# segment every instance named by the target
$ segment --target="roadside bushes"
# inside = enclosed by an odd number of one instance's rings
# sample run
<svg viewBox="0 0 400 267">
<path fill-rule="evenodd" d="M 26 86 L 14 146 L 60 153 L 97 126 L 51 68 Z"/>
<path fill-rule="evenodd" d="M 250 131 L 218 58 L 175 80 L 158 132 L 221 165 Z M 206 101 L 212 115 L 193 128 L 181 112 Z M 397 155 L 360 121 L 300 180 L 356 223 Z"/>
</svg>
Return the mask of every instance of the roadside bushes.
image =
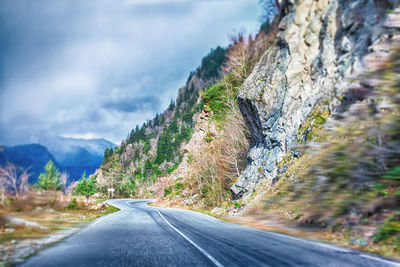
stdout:
<svg viewBox="0 0 400 267">
<path fill-rule="evenodd" d="M 135 191 L 136 187 L 135 180 L 131 180 L 129 177 L 125 177 L 121 183 L 119 183 L 117 190 L 118 195 L 124 196 L 125 197 L 129 197 L 135 195 Z"/>
<path fill-rule="evenodd" d="M 71 201 L 70 205 L 69 203 L 68 206 L 65 208 L 72 210 L 76 209 L 78 208 L 78 204 L 76 198 L 73 198 Z"/>
<path fill-rule="evenodd" d="M 96 182 L 97 177 L 98 176 L 94 175 L 90 177 L 86 177 L 86 173 L 84 172 L 81 177 L 81 178 L 78 182 L 74 193 L 77 195 L 92 195 L 98 192 L 98 187 L 97 189 Z"/>
</svg>

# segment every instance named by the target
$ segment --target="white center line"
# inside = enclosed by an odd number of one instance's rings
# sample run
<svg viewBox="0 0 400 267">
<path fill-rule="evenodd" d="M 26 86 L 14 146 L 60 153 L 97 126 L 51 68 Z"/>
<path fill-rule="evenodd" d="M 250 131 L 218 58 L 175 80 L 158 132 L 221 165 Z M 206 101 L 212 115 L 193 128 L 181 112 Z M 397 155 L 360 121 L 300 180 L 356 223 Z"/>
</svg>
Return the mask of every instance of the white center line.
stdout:
<svg viewBox="0 0 400 267">
<path fill-rule="evenodd" d="M 165 219 L 165 217 L 161 214 L 159 210 L 157 210 L 157 211 L 162 219 L 173 229 L 179 234 L 196 248 L 202 253 L 216 265 L 216 266 L 220 267 L 224 266 L 219 262 L 207 252 L 195 243 L 185 235 L 181 232 Z"/>
</svg>

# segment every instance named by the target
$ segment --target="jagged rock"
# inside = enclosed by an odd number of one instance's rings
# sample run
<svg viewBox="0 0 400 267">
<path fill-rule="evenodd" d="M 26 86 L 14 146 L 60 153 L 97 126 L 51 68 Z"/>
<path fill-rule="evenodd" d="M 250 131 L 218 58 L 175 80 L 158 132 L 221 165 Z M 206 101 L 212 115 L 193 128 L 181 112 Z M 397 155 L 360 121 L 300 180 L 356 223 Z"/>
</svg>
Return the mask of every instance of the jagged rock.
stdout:
<svg viewBox="0 0 400 267">
<path fill-rule="evenodd" d="M 271 182 L 278 173 L 278 164 L 294 144 L 298 129 L 305 121 L 317 103 L 326 99 L 333 102 L 335 97 L 341 95 L 350 84 L 349 78 L 363 72 L 370 64 L 377 64 L 382 54 L 390 53 L 390 43 L 385 41 L 392 38 L 398 28 L 389 25 L 397 25 L 398 17 L 390 18 L 394 23 L 387 23 L 388 15 L 386 11 L 395 7 L 399 1 L 384 0 L 380 1 L 348 0 L 298 0 L 295 4 L 290 1 L 281 1 L 286 15 L 282 16 L 275 45 L 265 53 L 239 92 L 238 99 L 241 112 L 250 130 L 254 145 L 248 154 L 248 166 L 237 181 L 231 188 L 234 198 L 242 197 L 246 202 L 261 178 Z"/>
</svg>

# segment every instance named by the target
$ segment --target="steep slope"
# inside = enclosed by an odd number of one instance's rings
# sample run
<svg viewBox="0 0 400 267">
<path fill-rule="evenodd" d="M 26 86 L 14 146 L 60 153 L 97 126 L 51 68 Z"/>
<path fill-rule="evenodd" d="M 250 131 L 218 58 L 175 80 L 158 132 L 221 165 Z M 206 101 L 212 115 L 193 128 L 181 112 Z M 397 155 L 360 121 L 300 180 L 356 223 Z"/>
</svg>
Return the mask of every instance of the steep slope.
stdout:
<svg viewBox="0 0 400 267">
<path fill-rule="evenodd" d="M 239 106 L 249 128 L 254 144 L 249 154 L 249 162 L 248 166 L 235 185 L 231 188 L 236 198 L 244 197 L 246 199 L 252 194 L 258 182 L 262 179 L 270 182 L 282 171 L 279 167 L 279 163 L 294 146 L 299 129 L 318 103 L 325 102 L 335 112 L 341 112 L 340 108 L 334 108 L 338 98 L 346 97 L 349 102 L 354 102 L 357 98 L 342 95 L 350 86 L 354 87 L 358 84 L 351 84 L 350 78 L 362 73 L 368 69 L 368 64 L 390 53 L 390 41 L 397 29 L 384 26 L 388 10 L 393 10 L 396 1 L 322 1 L 302 0 L 293 4 L 289 1 L 282 4 L 288 14 L 280 21 L 276 44 L 267 51 L 244 84 L 238 95 Z M 377 42 L 383 43 L 383 47 L 370 47 Z"/>
<path fill-rule="evenodd" d="M 195 124 L 194 115 L 203 109 L 200 100 L 200 92 L 212 84 L 219 79 L 222 65 L 225 61 L 225 50 L 219 47 L 210 52 L 202 61 L 202 63 L 196 71 L 191 73 L 185 86 L 179 90 L 176 101 L 172 101 L 168 108 L 163 112 L 145 123 L 141 127 L 137 126 L 131 132 L 126 140 L 122 141 L 121 145 L 114 150 L 107 150 L 102 164 L 97 177 L 98 185 L 103 189 L 112 186 L 116 188 L 118 194 L 129 195 L 133 193 L 126 188 L 132 188 L 133 185 L 146 184 L 155 182 L 158 178 L 174 171 L 182 161 L 183 155 L 180 150 L 181 145 L 189 140 Z"/>
<path fill-rule="evenodd" d="M 225 64 L 234 65 L 220 83 L 209 88 L 202 96 L 205 106 L 203 113 L 199 115 L 192 138 L 184 148 L 187 152 L 180 166 L 171 175 L 161 178 L 156 184 L 139 189 L 139 195 L 145 197 L 158 196 L 161 205 L 180 206 L 205 210 L 221 215 L 260 214 L 261 218 L 271 216 L 294 226 L 301 225 L 314 226 L 313 230 L 342 244 L 394 256 L 398 254 L 399 222 L 399 171 L 398 167 L 399 149 L 398 114 L 399 110 L 397 78 L 399 27 L 398 1 L 305 1 L 281 1 L 281 11 L 271 28 L 274 38 L 268 40 L 261 58 L 255 66 L 246 60 L 257 48 L 257 42 L 244 42 L 241 61 L 234 57 Z M 247 129 L 240 124 L 241 119 L 245 120 L 251 139 L 251 146 L 247 159 L 242 155 L 248 151 L 245 140 Z M 247 68 L 251 69 L 251 74 L 239 71 Z M 243 118 L 235 113 L 239 107 Z"/>
<path fill-rule="evenodd" d="M 188 127 L 181 119 L 174 119 L 179 110 L 173 104 L 161 117 L 165 123 L 163 127 L 151 120 L 141 129 L 137 128 L 130 136 L 152 137 L 130 145 L 128 141 L 122 144 L 123 150 L 112 153 L 99 183 L 110 183 L 110 177 L 120 177 L 118 181 L 130 181 L 132 190 L 128 194 L 144 197 L 158 198 L 158 204 L 205 210 L 214 214 L 231 216 L 257 214 L 282 220 L 294 227 L 300 225 L 314 226 L 313 230 L 349 245 L 391 256 L 399 253 L 399 180 L 399 120 L 398 79 L 400 14 L 397 1 L 385 0 L 381 1 L 313 0 L 283 1 L 277 1 L 279 12 L 271 24 L 265 23 L 255 38 L 238 35 L 225 51 L 225 60 L 219 77 L 206 83 L 200 95 L 194 89 L 197 108 L 189 128 L 194 131 L 182 142 L 176 142 L 178 136 L 169 134 L 181 126 Z M 121 160 L 136 168 L 120 168 Z M 120 186 L 117 179 L 112 186 Z"/>
<path fill-rule="evenodd" d="M 214 209 L 215 213 L 235 215 L 246 214 L 259 224 L 266 221 L 275 225 L 284 225 L 299 229 L 309 237 L 326 239 L 333 242 L 398 258 L 400 232 L 399 201 L 400 171 L 397 163 L 400 153 L 398 116 L 399 112 L 398 70 L 399 58 L 399 1 L 304 1 L 288 2 L 282 4 L 283 14 L 275 44 L 268 49 L 241 88 L 238 95 L 239 106 L 249 128 L 253 142 L 248 158 L 248 166 L 231 188 L 236 208 Z"/>
</svg>

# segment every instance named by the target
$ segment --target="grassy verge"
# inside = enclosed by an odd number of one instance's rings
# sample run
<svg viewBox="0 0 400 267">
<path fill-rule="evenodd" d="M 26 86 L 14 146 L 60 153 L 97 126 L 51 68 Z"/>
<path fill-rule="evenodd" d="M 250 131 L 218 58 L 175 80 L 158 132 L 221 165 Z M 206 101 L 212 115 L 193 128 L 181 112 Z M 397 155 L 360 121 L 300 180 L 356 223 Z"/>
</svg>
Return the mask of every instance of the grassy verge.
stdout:
<svg viewBox="0 0 400 267">
<path fill-rule="evenodd" d="M 31 206 L 27 208 L 28 205 L 23 205 L 19 202 L 27 200 L 13 200 L 0 208 L 0 266 L 12 266 L 33 255 L 42 249 L 62 240 L 85 226 L 92 221 L 102 216 L 118 211 L 120 209 L 108 204 L 104 204 L 102 200 L 95 199 L 87 200 L 81 197 L 66 198 L 63 196 L 50 194 L 45 197 L 34 195 L 27 196 L 28 202 Z"/>
</svg>

